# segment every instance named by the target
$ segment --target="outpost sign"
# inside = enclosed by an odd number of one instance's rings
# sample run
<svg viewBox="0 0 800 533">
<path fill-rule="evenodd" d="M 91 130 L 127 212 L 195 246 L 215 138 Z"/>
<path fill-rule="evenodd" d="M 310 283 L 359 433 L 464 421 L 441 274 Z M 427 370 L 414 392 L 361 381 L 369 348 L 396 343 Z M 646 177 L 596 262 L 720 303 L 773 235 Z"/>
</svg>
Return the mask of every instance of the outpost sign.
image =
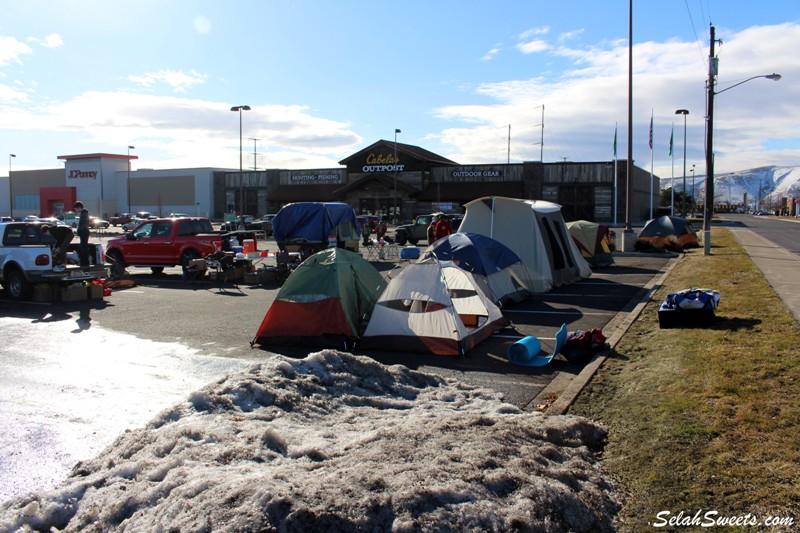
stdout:
<svg viewBox="0 0 800 533">
<path fill-rule="evenodd" d="M 377 155 L 372 153 L 367 156 L 366 162 L 367 164 L 362 167 L 362 172 L 366 173 L 375 172 L 404 172 L 405 165 L 398 164 L 399 159 L 391 155 Z"/>
</svg>

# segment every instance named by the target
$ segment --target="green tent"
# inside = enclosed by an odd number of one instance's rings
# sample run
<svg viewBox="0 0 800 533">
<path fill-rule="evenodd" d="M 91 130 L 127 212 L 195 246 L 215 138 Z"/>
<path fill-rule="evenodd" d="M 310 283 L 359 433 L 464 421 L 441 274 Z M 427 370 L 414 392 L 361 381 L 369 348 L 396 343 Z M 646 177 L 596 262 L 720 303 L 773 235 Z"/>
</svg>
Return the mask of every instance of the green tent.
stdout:
<svg viewBox="0 0 800 533">
<path fill-rule="evenodd" d="M 377 269 L 359 255 L 341 248 L 328 248 L 309 257 L 294 270 L 285 282 L 258 329 L 254 342 L 263 345 L 297 345 L 324 346 L 349 349 L 365 330 L 376 301 L 386 287 L 386 282 Z"/>
</svg>

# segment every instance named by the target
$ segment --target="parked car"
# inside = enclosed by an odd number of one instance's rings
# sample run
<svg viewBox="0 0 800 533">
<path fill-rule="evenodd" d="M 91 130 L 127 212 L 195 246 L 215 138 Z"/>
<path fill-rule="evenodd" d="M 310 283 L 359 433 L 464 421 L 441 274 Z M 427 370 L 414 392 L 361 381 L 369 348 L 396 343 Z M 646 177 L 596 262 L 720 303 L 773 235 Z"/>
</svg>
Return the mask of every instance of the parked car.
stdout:
<svg viewBox="0 0 800 533">
<path fill-rule="evenodd" d="M 184 213 L 171 213 L 166 217 L 169 218 L 175 218 L 190 217 L 191 215 Z"/>
<path fill-rule="evenodd" d="M 145 222 L 151 219 L 145 219 L 134 217 L 128 222 L 122 225 L 123 231 L 127 232 L 131 231 L 141 224 L 141 223 Z"/>
<path fill-rule="evenodd" d="M 407 242 L 415 246 L 421 241 L 427 241 L 427 230 L 430 225 L 434 215 L 434 213 L 417 216 L 411 224 L 405 224 L 398 226 L 395 232 L 395 242 L 403 247 Z M 460 215 L 450 215 L 444 214 L 450 222 L 452 231 L 457 232 L 463 217 Z"/>
<path fill-rule="evenodd" d="M 273 236 L 273 226 L 272 222 L 276 214 L 266 214 L 256 220 L 261 223 L 261 229 L 265 232 L 266 236 Z"/>
<path fill-rule="evenodd" d="M 89 227 L 93 229 L 105 229 L 110 226 L 110 222 L 103 219 L 99 217 L 90 217 L 89 222 Z"/>
<path fill-rule="evenodd" d="M 108 240 L 106 256 L 117 274 L 129 266 L 139 266 L 150 267 L 153 273 L 161 273 L 165 267 L 181 265 L 187 273 L 191 260 L 205 257 L 222 248 L 222 239 L 219 233 L 214 232 L 210 221 L 206 218 L 173 218 L 149 219 L 141 221 L 134 230 L 123 236 Z"/>
<path fill-rule="evenodd" d="M 109 218 L 109 223 L 115 227 L 119 225 L 123 225 L 127 223 L 135 216 L 131 213 L 119 213 Z"/>
<path fill-rule="evenodd" d="M 236 217 L 234 221 L 227 221 L 223 222 L 220 228 L 223 231 L 248 230 L 261 230 L 261 222 L 252 215 L 241 215 Z"/>
<path fill-rule="evenodd" d="M 96 280 L 107 277 L 108 271 L 103 261 L 103 245 L 90 243 L 89 255 L 90 267 L 82 267 L 76 264 L 66 264 L 56 265 L 52 250 L 53 243 L 46 240 L 41 228 L 42 224 L 37 221 L 29 222 L 16 222 L 0 223 L 0 283 L 6 290 L 7 295 L 13 300 L 23 300 L 29 298 L 35 285 L 41 283 L 56 283 L 65 285 L 76 282 Z M 77 245 L 69 244 L 69 250 L 76 250 Z"/>
</svg>

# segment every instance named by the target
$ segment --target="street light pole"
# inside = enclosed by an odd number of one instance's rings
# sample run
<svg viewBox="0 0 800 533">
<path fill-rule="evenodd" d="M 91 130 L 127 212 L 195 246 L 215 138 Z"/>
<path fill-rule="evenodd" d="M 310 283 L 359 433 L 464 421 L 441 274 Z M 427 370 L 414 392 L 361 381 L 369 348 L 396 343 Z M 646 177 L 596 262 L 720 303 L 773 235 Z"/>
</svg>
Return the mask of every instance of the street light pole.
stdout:
<svg viewBox="0 0 800 533">
<path fill-rule="evenodd" d="M 713 143 L 714 96 L 757 78 L 764 78 L 776 81 L 781 80 L 781 75 L 775 73 L 767 75 L 760 75 L 751 77 L 728 87 L 720 91 L 715 91 L 715 80 L 718 73 L 718 60 L 715 56 L 715 27 L 711 26 L 710 35 L 709 72 L 707 86 L 708 99 L 707 106 L 706 151 L 706 177 L 703 230 L 704 234 L 704 255 L 711 255 L 711 247 L 710 227 L 713 214 L 714 196 L 714 176 Z"/>
<path fill-rule="evenodd" d="M 242 161 L 242 111 L 248 111 L 252 109 L 249 105 L 231 106 L 231 111 L 239 113 L 239 120 L 240 160 L 239 176 L 240 188 L 240 215 L 244 215 L 244 193 Z"/>
<path fill-rule="evenodd" d="M 679 114 L 684 116 L 684 130 L 683 153 L 683 195 L 681 205 L 681 216 L 684 217 L 686 216 L 685 206 L 686 194 L 686 119 L 689 111 L 685 109 L 679 109 L 675 111 L 675 114 Z"/>
<path fill-rule="evenodd" d="M 402 132 L 400 129 L 395 129 L 394 140 L 394 160 L 393 164 L 394 170 L 393 169 L 394 181 L 394 206 L 393 221 L 396 225 L 399 220 L 398 212 L 397 199 L 397 168 L 398 164 L 397 157 L 397 134 Z"/>
<path fill-rule="evenodd" d="M 695 215 L 695 209 L 697 201 L 697 198 L 695 182 L 695 169 L 696 165 L 694 163 L 690 171 L 692 175 L 691 177 L 692 183 L 692 217 L 696 216 Z"/>
<path fill-rule="evenodd" d="M 16 154 L 9 154 L 9 170 L 8 174 L 9 184 L 9 207 L 10 215 L 13 220 L 13 191 L 12 187 L 11 168 L 11 159 L 16 158 Z"/>
<path fill-rule="evenodd" d="M 131 199 L 130 194 L 131 196 L 130 175 L 131 170 L 130 155 L 130 150 L 136 148 L 133 146 L 128 144 L 127 161 L 127 187 L 128 213 L 131 213 Z"/>
</svg>

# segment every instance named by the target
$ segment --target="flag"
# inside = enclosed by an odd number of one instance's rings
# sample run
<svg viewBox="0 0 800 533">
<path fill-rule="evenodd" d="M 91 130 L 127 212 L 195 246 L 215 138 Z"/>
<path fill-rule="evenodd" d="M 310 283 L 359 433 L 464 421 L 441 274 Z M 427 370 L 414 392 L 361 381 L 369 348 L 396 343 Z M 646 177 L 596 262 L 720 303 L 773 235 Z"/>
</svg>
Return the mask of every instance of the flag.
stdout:
<svg viewBox="0 0 800 533">
<path fill-rule="evenodd" d="M 674 124 L 673 126 L 670 139 L 669 148 L 669 156 L 673 156 L 673 149 L 674 129 Z"/>
<path fill-rule="evenodd" d="M 615 131 L 613 145 L 613 149 L 614 157 L 616 160 L 617 154 L 617 127 L 615 124 Z"/>
<path fill-rule="evenodd" d="M 649 146 L 652 151 L 653 145 L 653 116 L 651 115 L 650 129 L 649 132 Z"/>
<path fill-rule="evenodd" d="M 395 133 L 401 133 L 401 130 L 399 129 L 395 129 Z"/>
</svg>

